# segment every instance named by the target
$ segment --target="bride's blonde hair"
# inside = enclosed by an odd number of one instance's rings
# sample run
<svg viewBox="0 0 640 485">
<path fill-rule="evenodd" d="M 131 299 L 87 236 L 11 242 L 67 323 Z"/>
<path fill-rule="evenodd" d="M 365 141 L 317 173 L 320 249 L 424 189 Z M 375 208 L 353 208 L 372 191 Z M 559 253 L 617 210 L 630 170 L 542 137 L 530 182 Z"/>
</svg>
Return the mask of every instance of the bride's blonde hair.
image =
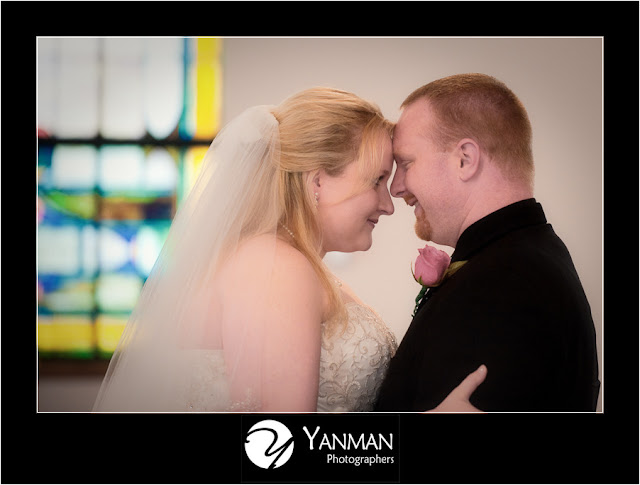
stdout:
<svg viewBox="0 0 640 485">
<path fill-rule="evenodd" d="M 212 143 L 195 184 L 175 216 L 165 244 L 138 300 L 112 359 L 94 408 L 105 411 L 179 411 L 190 410 L 225 411 L 241 409 L 260 409 L 262 392 L 260 346 L 265 328 L 257 321 L 244 319 L 235 299 L 226 307 L 225 296 L 232 292 L 234 298 L 243 298 L 237 285 L 227 285 L 229 272 L 236 268 L 226 265 L 247 239 L 267 235 L 262 240 L 274 242 L 260 246 L 264 258 L 275 257 L 279 227 L 285 224 L 295 235 L 291 242 L 311 263 L 327 291 L 331 304 L 327 330 L 333 332 L 346 315 L 339 291 L 320 257 L 322 242 L 310 174 L 321 169 L 336 176 L 351 163 L 359 163 L 363 187 L 373 183 L 382 159 L 381 152 L 392 127 L 377 107 L 349 93 L 332 89 L 318 88 L 301 92 L 284 101 L 280 106 L 257 106 L 247 109 L 224 127 Z M 226 326 L 233 326 L 235 340 L 223 338 Z M 224 363 L 212 358 L 218 354 L 198 352 L 223 350 Z M 206 375 L 208 393 L 198 392 Z M 205 363 L 207 372 L 196 370 Z M 222 365 L 221 372 L 210 372 Z M 242 392 L 235 396 L 236 385 Z"/>
<path fill-rule="evenodd" d="M 346 313 L 339 291 L 320 255 L 322 235 L 318 221 L 314 194 L 310 182 L 310 176 L 320 169 L 332 176 L 340 175 L 350 163 L 357 163 L 360 169 L 362 187 L 354 187 L 353 193 L 371 186 L 379 175 L 385 138 L 391 136 L 394 124 L 386 120 L 377 106 L 351 93 L 331 88 L 318 87 L 305 90 L 288 98 L 271 111 L 279 123 L 279 143 L 278 198 L 281 216 L 278 222 L 284 224 L 295 235 L 292 244 L 309 260 L 327 291 L 329 298 L 330 317 L 328 331 L 333 331 L 338 323 L 345 321 Z"/>
</svg>

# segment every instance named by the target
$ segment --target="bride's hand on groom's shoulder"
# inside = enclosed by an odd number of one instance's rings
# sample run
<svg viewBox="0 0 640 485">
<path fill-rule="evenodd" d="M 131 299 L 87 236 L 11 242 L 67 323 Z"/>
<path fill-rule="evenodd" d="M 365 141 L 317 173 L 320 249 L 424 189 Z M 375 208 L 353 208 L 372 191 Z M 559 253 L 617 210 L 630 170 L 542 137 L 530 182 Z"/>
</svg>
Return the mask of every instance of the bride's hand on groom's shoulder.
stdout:
<svg viewBox="0 0 640 485">
<path fill-rule="evenodd" d="M 483 411 L 475 407 L 470 403 L 469 398 L 481 383 L 484 381 L 487 374 L 487 369 L 485 365 L 481 365 L 478 369 L 470 374 L 435 408 L 426 413 L 434 412 L 447 413 L 482 413 Z"/>
</svg>

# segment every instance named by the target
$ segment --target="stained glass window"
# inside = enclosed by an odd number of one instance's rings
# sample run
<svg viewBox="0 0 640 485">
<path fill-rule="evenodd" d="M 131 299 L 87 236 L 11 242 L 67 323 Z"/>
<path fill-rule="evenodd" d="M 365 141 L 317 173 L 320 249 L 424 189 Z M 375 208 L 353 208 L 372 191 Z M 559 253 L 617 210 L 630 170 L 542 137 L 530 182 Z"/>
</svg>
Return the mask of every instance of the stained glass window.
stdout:
<svg viewBox="0 0 640 485">
<path fill-rule="evenodd" d="M 219 128 L 221 108 L 221 40 L 213 38 L 38 38 L 38 89 L 37 238 L 38 350 L 41 358 L 54 357 L 90 359 L 110 357 L 116 347 L 129 315 L 164 243 L 175 211 L 193 185 L 208 146 Z"/>
</svg>

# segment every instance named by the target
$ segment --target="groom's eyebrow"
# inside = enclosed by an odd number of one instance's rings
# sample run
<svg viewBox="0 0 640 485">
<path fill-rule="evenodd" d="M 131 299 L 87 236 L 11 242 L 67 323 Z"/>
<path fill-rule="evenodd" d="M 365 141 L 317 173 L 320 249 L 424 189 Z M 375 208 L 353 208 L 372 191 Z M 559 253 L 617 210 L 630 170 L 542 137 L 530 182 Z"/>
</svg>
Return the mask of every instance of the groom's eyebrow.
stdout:
<svg viewBox="0 0 640 485">
<path fill-rule="evenodd" d="M 393 154 L 394 160 L 405 159 L 406 157 L 405 155 L 404 157 L 400 150 L 393 150 Z"/>
<path fill-rule="evenodd" d="M 402 153 L 402 148 L 398 146 L 397 142 L 393 144 L 392 153 L 395 161 L 396 160 L 404 158 L 405 158 Z"/>
</svg>

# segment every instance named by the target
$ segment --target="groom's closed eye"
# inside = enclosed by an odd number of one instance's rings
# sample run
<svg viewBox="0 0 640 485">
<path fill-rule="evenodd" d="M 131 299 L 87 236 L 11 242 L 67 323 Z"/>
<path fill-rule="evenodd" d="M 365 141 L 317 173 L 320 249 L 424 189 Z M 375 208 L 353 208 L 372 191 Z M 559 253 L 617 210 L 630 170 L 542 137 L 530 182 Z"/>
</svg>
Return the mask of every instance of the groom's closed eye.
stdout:
<svg viewBox="0 0 640 485">
<path fill-rule="evenodd" d="M 395 160 L 397 165 L 397 168 L 400 169 L 406 169 L 408 165 L 413 161 L 409 159 L 400 159 L 400 158 Z"/>
<path fill-rule="evenodd" d="M 408 153 L 397 150 L 393 153 L 394 160 L 396 164 L 400 165 L 409 161 L 412 160 L 413 157 L 408 154 Z"/>
</svg>

